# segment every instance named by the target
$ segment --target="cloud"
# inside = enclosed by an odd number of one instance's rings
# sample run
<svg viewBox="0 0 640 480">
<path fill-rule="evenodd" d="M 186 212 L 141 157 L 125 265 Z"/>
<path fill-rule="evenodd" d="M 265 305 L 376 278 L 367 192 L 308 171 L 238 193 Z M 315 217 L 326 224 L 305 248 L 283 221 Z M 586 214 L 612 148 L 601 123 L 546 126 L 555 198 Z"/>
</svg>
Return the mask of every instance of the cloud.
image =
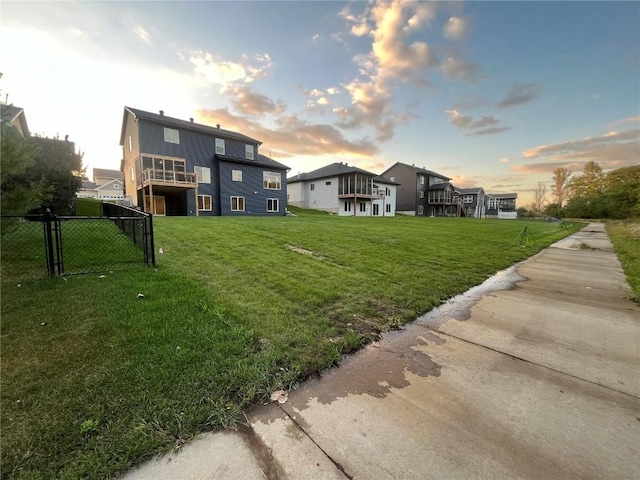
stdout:
<svg viewBox="0 0 640 480">
<path fill-rule="evenodd" d="M 447 23 L 444 28 L 444 36 L 452 40 L 460 40 L 466 36 L 468 29 L 468 20 L 458 17 L 452 16 Z"/>
<path fill-rule="evenodd" d="M 338 88 L 334 87 L 329 87 L 328 89 L 327 87 L 326 93 L 330 95 L 335 95 L 341 92 L 340 91 Z"/>
<path fill-rule="evenodd" d="M 640 116 L 633 116 L 635 117 L 630 117 L 613 122 L 607 125 L 607 128 L 611 128 L 616 127 L 629 123 L 639 123 L 640 125 Z"/>
<path fill-rule="evenodd" d="M 473 116 L 463 114 L 456 110 L 444 110 L 449 116 L 451 124 L 461 129 L 477 129 L 496 124 L 501 121 L 493 115 L 483 116 L 476 120 Z M 500 130 L 495 128 L 481 131 L 486 133 L 477 132 L 466 135 L 479 135 L 495 133 L 501 133 L 499 132 L 489 132 L 489 130 Z M 501 132 L 509 128 L 507 127 L 502 127 Z"/>
<path fill-rule="evenodd" d="M 479 64 L 468 63 L 463 59 L 454 54 L 450 54 L 442 64 L 442 70 L 446 79 L 453 80 L 457 80 L 465 83 L 472 84 L 476 83 L 486 78 L 481 72 Z"/>
<path fill-rule="evenodd" d="M 141 25 L 138 25 L 133 28 L 133 32 L 141 39 L 146 43 L 149 44 L 152 42 L 151 36 L 145 28 Z"/>
<path fill-rule="evenodd" d="M 494 128 L 490 128 L 473 132 L 467 133 L 464 135 L 469 136 L 478 136 L 493 135 L 498 134 L 511 129 L 511 127 L 492 127 Z"/>
<path fill-rule="evenodd" d="M 244 55 L 239 62 L 235 62 L 227 60 L 221 60 L 210 53 L 197 50 L 189 52 L 188 59 L 195 67 L 195 72 L 209 82 L 221 86 L 220 92 L 224 92 L 233 85 L 238 83 L 242 84 L 251 83 L 256 79 L 265 77 L 273 65 L 268 54 L 255 54 L 252 59 Z"/>
<path fill-rule="evenodd" d="M 318 104 L 323 105 L 327 105 L 329 104 L 329 100 L 325 97 L 320 97 L 317 101 Z"/>
<path fill-rule="evenodd" d="M 439 62 L 432 48 L 425 42 L 412 40 L 410 36 L 435 16 L 436 4 L 421 2 L 405 2 L 400 0 L 386 1 L 379 0 L 365 5 L 363 13 L 355 14 L 347 7 L 341 11 L 340 16 L 350 24 L 351 34 L 360 37 L 367 35 L 372 38 L 371 49 L 368 53 L 356 55 L 353 60 L 358 67 L 359 76 L 342 85 L 351 98 L 351 106 L 333 109 L 339 120 L 338 126 L 347 129 L 357 129 L 369 126 L 376 131 L 376 139 L 381 142 L 387 141 L 393 137 L 396 123 L 405 121 L 408 117 L 397 114 L 392 107 L 393 93 L 398 83 L 408 83 L 423 87 L 430 85 L 425 76 L 428 71 L 439 67 Z"/>
<path fill-rule="evenodd" d="M 241 132 L 263 142 L 263 148 L 271 149 L 281 157 L 296 155 L 327 156 L 334 155 L 347 155 L 367 158 L 379 152 L 375 143 L 365 138 L 353 141 L 345 138 L 339 130 L 331 125 L 311 123 L 293 115 L 276 118 L 274 128 L 265 127 L 258 122 L 245 116 L 234 115 L 226 108 L 214 109 L 200 109 L 196 111 L 199 121 L 209 125 L 220 124 L 225 128 Z"/>
<path fill-rule="evenodd" d="M 259 116 L 267 114 L 278 115 L 282 113 L 286 108 L 286 104 L 281 100 L 275 101 L 264 95 L 259 93 L 253 92 L 251 88 L 246 86 L 235 86 L 228 92 L 231 97 L 231 103 L 238 112 L 244 115 L 252 115 Z"/>
<path fill-rule="evenodd" d="M 316 44 L 320 41 L 321 37 L 321 35 L 317 33 L 312 36 L 312 42 Z"/>
<path fill-rule="evenodd" d="M 597 137 L 586 137 L 582 139 L 535 147 L 522 152 L 522 156 L 526 159 L 546 158 L 552 161 L 581 158 L 597 161 L 597 156 L 604 156 L 608 160 L 638 161 L 638 151 L 639 145 L 637 141 L 640 137 L 640 130 L 629 130 L 620 132 L 612 131 Z"/>
<path fill-rule="evenodd" d="M 323 91 L 316 89 L 312 89 L 312 90 L 307 92 L 308 94 L 309 95 L 315 97 L 319 97 L 323 95 Z"/>
<path fill-rule="evenodd" d="M 512 85 L 503 99 L 497 103 L 497 107 L 503 108 L 510 107 L 527 103 L 533 100 L 539 96 L 541 92 L 541 88 L 538 83 L 518 84 Z"/>
<path fill-rule="evenodd" d="M 498 160 L 502 163 L 508 163 L 512 160 L 511 159 L 507 157 L 503 157 Z"/>
</svg>

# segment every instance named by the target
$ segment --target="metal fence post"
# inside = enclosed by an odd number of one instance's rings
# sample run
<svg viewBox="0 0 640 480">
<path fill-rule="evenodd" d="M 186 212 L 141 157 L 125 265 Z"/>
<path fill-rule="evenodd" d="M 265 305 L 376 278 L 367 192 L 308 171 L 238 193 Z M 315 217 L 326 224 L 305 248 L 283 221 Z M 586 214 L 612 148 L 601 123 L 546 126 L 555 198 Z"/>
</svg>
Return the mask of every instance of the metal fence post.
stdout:
<svg viewBox="0 0 640 480">
<path fill-rule="evenodd" d="M 48 275 L 55 275 L 55 263 L 53 243 L 52 226 L 52 221 L 56 218 L 47 207 L 44 217 L 43 215 L 44 224 L 45 242 L 45 246 L 47 265 Z"/>
</svg>

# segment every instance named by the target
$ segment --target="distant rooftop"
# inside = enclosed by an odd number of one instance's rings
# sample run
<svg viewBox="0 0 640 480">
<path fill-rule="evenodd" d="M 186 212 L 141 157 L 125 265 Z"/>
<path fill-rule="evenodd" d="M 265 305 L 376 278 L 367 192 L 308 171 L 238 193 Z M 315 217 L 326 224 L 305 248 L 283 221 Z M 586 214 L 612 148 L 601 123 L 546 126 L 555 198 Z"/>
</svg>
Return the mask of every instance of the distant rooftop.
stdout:
<svg viewBox="0 0 640 480">
<path fill-rule="evenodd" d="M 373 180 L 381 183 L 396 184 L 387 178 L 374 174 L 363 169 L 340 162 L 336 162 L 307 173 L 303 173 L 294 176 L 287 179 L 287 183 L 294 183 L 302 181 L 318 180 L 319 179 L 331 177 L 352 173 L 357 173 L 375 178 Z"/>
</svg>

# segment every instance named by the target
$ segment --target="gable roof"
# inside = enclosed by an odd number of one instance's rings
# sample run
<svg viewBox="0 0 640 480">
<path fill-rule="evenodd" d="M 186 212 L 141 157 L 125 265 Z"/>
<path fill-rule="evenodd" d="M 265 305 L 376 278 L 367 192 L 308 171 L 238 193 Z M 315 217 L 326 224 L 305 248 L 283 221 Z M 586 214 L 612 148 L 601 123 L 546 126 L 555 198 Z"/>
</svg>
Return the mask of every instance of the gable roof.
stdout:
<svg viewBox="0 0 640 480">
<path fill-rule="evenodd" d="M 454 190 L 458 190 L 449 182 L 443 182 L 439 183 L 433 184 L 429 186 L 428 190 L 445 190 L 449 187 L 451 187 L 453 191 Z"/>
<path fill-rule="evenodd" d="M 129 113 L 137 119 L 141 119 L 172 127 L 175 127 L 209 134 L 236 140 L 247 143 L 260 145 L 262 142 L 255 139 L 239 133 L 219 128 L 167 116 L 163 114 L 157 114 L 125 106 L 124 109 L 123 118 L 120 141 L 120 145 L 124 147 L 125 128 L 127 117 Z"/>
<path fill-rule="evenodd" d="M 516 193 L 488 193 L 485 195 L 490 196 L 495 198 L 506 199 L 511 199 L 509 198 L 517 199 L 518 194 Z"/>
<path fill-rule="evenodd" d="M 265 167 L 277 170 L 289 170 L 289 167 L 261 154 L 258 154 L 258 156 L 252 160 L 241 157 L 229 155 L 221 155 L 217 154 L 214 156 L 220 160 L 224 161 L 254 165 Z"/>
<path fill-rule="evenodd" d="M 381 175 L 385 175 L 390 170 L 397 166 L 405 167 L 403 168 L 407 169 L 411 169 L 417 174 L 419 173 L 444 179 L 445 180 L 451 180 L 451 178 L 433 171 L 413 165 L 409 165 L 401 162 L 396 162 L 396 163 L 383 172 Z"/>
<path fill-rule="evenodd" d="M 94 182 L 96 177 L 102 177 L 116 179 L 120 179 L 124 176 L 119 170 L 109 169 L 93 168 L 93 176 Z"/>
<path fill-rule="evenodd" d="M 296 175 L 287 179 L 287 183 L 293 183 L 314 180 L 342 175 L 352 173 L 357 173 L 375 178 L 373 180 L 382 183 L 397 184 L 386 178 L 367 171 L 363 169 L 340 162 L 336 162 L 310 172 Z"/>
<path fill-rule="evenodd" d="M 2 122 L 6 122 L 17 127 L 15 122 L 19 122 L 20 127 L 19 129 L 25 138 L 31 135 L 30 134 L 27 123 L 23 108 L 17 107 L 13 105 L 8 105 L 0 104 L 0 117 Z"/>
<path fill-rule="evenodd" d="M 464 188 L 458 189 L 459 193 L 463 195 L 478 194 L 482 191 L 483 191 L 483 187 L 472 187 L 470 188 Z"/>
<path fill-rule="evenodd" d="M 82 183 L 82 190 L 94 190 L 97 188 L 97 184 L 93 182 L 87 180 L 83 180 Z"/>
<path fill-rule="evenodd" d="M 104 184 L 96 186 L 95 190 L 105 189 L 109 189 L 110 186 L 116 183 L 121 185 L 125 185 L 122 179 L 112 179 L 112 180 Z"/>
</svg>

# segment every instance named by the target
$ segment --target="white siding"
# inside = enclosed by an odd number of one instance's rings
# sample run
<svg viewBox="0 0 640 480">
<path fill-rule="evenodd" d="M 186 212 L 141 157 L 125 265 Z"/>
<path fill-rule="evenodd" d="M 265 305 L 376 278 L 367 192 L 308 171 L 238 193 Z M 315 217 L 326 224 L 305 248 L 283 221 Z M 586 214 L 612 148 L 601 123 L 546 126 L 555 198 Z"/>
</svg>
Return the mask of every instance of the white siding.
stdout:
<svg viewBox="0 0 640 480">
<path fill-rule="evenodd" d="M 293 183 L 287 183 L 287 193 L 288 197 L 287 204 L 292 206 L 305 208 L 304 207 L 302 193 L 302 187 L 304 186 L 304 182 L 297 182 Z"/>
<path fill-rule="evenodd" d="M 299 183 L 304 183 L 303 191 L 305 208 L 322 210 L 334 213 L 338 213 L 339 208 L 338 189 L 338 181 L 337 177 L 333 177 L 316 180 L 301 182 Z M 314 185 L 314 190 L 311 190 L 311 185 Z M 325 184 L 330 181 L 330 185 Z"/>
</svg>

